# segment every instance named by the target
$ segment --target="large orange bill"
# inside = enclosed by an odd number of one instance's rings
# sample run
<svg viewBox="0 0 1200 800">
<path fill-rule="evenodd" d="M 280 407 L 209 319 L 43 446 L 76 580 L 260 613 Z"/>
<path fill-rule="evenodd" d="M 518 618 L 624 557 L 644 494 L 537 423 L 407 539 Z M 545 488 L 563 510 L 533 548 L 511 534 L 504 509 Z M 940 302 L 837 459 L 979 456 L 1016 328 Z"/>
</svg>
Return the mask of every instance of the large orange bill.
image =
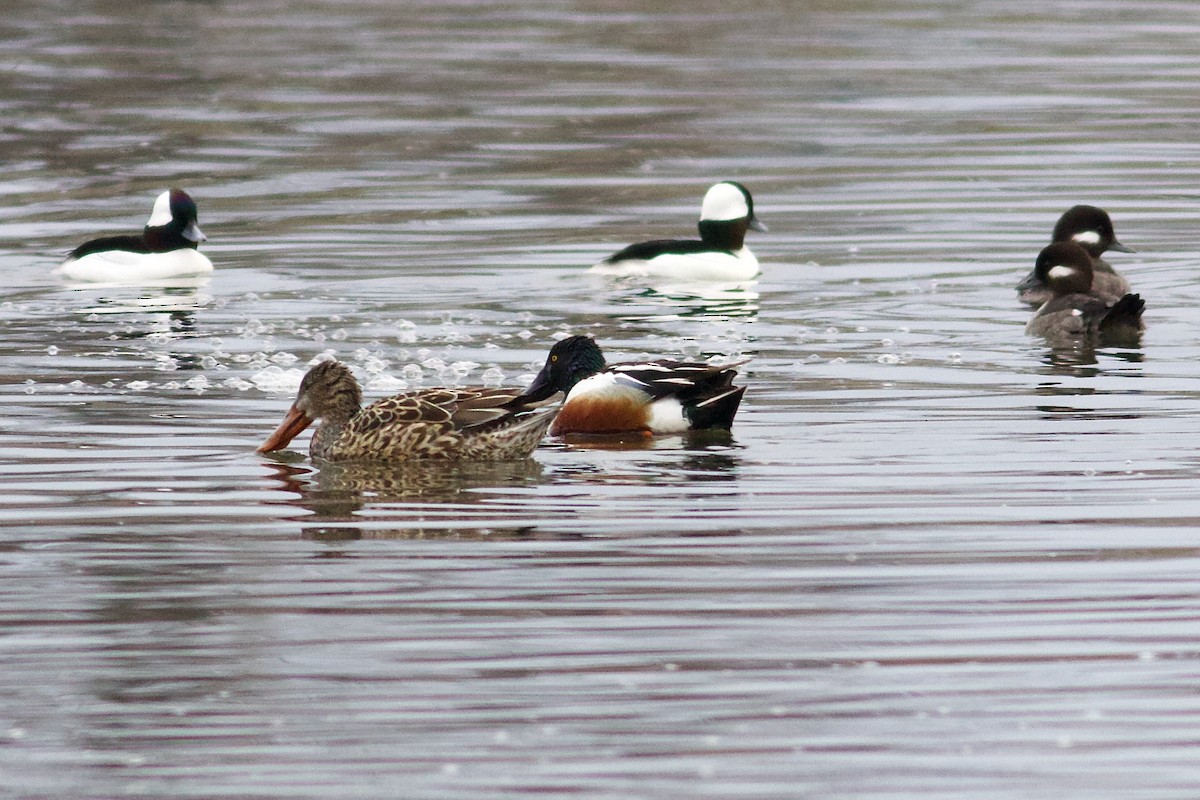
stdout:
<svg viewBox="0 0 1200 800">
<path fill-rule="evenodd" d="M 309 418 L 293 404 L 282 422 L 264 443 L 257 448 L 257 452 L 264 453 L 280 450 L 285 447 L 299 434 L 312 423 L 313 419 Z"/>
</svg>

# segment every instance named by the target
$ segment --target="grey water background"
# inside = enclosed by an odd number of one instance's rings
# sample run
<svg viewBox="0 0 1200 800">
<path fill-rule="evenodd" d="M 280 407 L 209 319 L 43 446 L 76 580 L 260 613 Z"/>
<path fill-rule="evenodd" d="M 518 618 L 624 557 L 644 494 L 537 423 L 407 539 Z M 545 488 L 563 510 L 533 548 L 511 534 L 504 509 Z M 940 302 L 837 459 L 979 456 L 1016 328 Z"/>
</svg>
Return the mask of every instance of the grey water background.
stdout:
<svg viewBox="0 0 1200 800">
<path fill-rule="evenodd" d="M 1200 10 L 1190 2 L 906 0 L 793 3 L 486 2 L 13 0 L 0 20 L 0 715 L 0 793 L 7 797 L 819 798 L 1188 798 L 1200 795 L 1199 315 L 1197 181 L 1200 176 Z M 665 355 L 743 359 L 748 394 L 732 435 L 603 445 L 547 443 L 526 465 L 317 469 L 298 454 L 269 460 L 252 451 L 279 420 L 309 359 L 329 351 L 355 366 L 373 398 L 418 385 L 526 381 L 557 334 L 594 333 L 613 358 Z M 1013 291 L 1063 209 L 1080 201 L 1107 207 L 1132 254 L 1112 257 L 1148 302 L 1141 349 L 1056 352 L 1028 337 Z M 706 186 L 730 177 L 749 185 L 770 232 L 750 238 L 764 271 L 754 287 L 656 287 L 589 276 L 586 266 L 629 241 L 690 233 Z M 189 286 L 68 286 L 52 271 L 64 252 L 91 234 L 139 229 L 157 193 L 176 184 L 194 194 L 216 273 Z"/>
</svg>

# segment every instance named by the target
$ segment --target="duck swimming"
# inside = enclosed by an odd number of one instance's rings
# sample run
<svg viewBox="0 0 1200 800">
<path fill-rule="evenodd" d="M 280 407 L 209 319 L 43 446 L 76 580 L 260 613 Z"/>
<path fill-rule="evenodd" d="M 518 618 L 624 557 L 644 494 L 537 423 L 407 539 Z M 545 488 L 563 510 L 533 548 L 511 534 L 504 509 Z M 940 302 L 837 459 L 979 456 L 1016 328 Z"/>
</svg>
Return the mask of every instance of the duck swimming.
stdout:
<svg viewBox="0 0 1200 800">
<path fill-rule="evenodd" d="M 593 271 L 614 275 L 650 276 L 685 281 L 743 281 L 753 279 L 759 272 L 758 260 L 743 242 L 748 230 L 766 231 L 766 227 L 755 217 L 751 193 L 741 184 L 730 180 L 713 185 L 704 196 L 699 223 L 700 240 L 653 240 L 631 245 L 615 253 L 593 267 Z"/>
<path fill-rule="evenodd" d="M 431 388 L 399 394 L 362 407 L 362 390 L 347 365 L 330 359 L 313 366 L 303 378 L 296 398 L 281 424 L 257 450 L 263 453 L 282 449 L 314 421 L 322 420 L 311 439 L 310 456 L 331 461 L 404 461 L 422 459 L 499 461 L 528 459 L 557 415 L 558 408 L 540 408 L 525 402 L 522 390 L 493 388 Z"/>
<path fill-rule="evenodd" d="M 1052 296 L 1036 313 L 1026 327 L 1026 333 L 1053 340 L 1106 338 L 1127 339 L 1138 337 L 1144 328 L 1141 317 L 1145 304 L 1138 294 L 1126 294 L 1111 302 L 1089 294 L 1092 285 L 1093 258 L 1082 246 L 1070 241 L 1050 244 L 1040 252 L 1034 267 L 1035 275 L 1048 286 Z"/>
<path fill-rule="evenodd" d="M 575 335 L 562 339 L 552 347 L 544 366 L 532 382 L 523 399 L 529 402 L 543 402 L 560 392 L 566 394 L 561 410 L 550 430 L 551 435 L 574 433 L 617 433 L 672 434 L 690 430 L 730 428 L 745 390 L 732 384 L 737 372 L 733 367 L 664 359 L 643 363 L 626 363 L 607 365 L 600 347 L 590 336 Z"/>
<path fill-rule="evenodd" d="M 203 274 L 213 270 L 213 265 L 196 247 L 207 238 L 197 224 L 197 206 L 188 194 L 181 189 L 173 188 L 159 195 L 155 201 L 151 215 L 141 235 L 123 235 L 103 237 L 87 241 L 74 249 L 58 269 L 66 278 L 79 281 L 110 282 L 134 282 Z"/>
<path fill-rule="evenodd" d="M 1099 298 L 1114 301 L 1129 293 L 1131 288 L 1127 280 L 1100 256 L 1108 250 L 1130 253 L 1136 252 L 1117 240 L 1111 218 L 1104 210 L 1091 205 L 1076 205 L 1064 213 L 1057 222 L 1052 233 L 1052 242 L 1073 242 L 1084 248 L 1092 258 L 1093 282 L 1089 293 Z M 1051 298 L 1052 292 L 1034 270 L 1016 287 L 1019 301 L 1039 307 Z"/>
</svg>

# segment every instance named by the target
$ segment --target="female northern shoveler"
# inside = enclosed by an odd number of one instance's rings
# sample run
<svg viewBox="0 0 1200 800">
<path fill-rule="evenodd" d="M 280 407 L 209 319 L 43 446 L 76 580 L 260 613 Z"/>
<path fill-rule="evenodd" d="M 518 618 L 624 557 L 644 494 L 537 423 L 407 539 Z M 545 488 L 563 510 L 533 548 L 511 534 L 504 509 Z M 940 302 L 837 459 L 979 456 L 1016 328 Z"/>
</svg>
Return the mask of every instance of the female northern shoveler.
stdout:
<svg viewBox="0 0 1200 800">
<path fill-rule="evenodd" d="M 1121 340 L 1135 339 L 1143 330 L 1142 313 L 1145 304 L 1138 294 L 1126 294 L 1115 300 L 1105 300 L 1090 294 L 1093 277 L 1093 258 L 1083 247 L 1072 242 L 1059 242 L 1047 246 L 1040 252 L 1033 271 L 1052 293 L 1051 298 L 1041 307 L 1027 325 L 1026 332 L 1053 340 L 1075 340 L 1098 337 Z"/>
<path fill-rule="evenodd" d="M 730 428 L 746 387 L 732 386 L 738 364 L 723 366 L 668 360 L 607 365 L 599 345 L 591 337 L 576 335 L 561 340 L 553 346 L 544 366 L 526 392 L 523 401 L 543 402 L 558 392 L 567 394 L 562 408 L 550 431 L 553 436 L 571 433 L 677 433 L 689 430 Z"/>
<path fill-rule="evenodd" d="M 494 388 L 427 389 L 405 393 L 377 401 L 363 409 L 360 386 L 346 365 L 331 360 L 318 363 L 303 377 L 296 400 L 275 432 L 258 449 L 259 453 L 280 450 L 316 419 L 323 420 L 311 439 L 310 456 L 333 461 L 438 459 L 457 460 L 514 460 L 528 458 L 545 434 L 558 409 L 533 407 L 519 390 Z"/>
</svg>

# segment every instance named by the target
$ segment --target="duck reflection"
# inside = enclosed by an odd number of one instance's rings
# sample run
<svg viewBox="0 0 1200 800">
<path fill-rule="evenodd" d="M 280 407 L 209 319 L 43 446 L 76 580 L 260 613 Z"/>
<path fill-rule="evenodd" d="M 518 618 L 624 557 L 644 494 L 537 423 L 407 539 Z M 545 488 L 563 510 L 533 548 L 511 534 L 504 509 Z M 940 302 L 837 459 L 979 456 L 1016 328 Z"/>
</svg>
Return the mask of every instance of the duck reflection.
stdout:
<svg viewBox="0 0 1200 800">
<path fill-rule="evenodd" d="M 91 295 L 90 306 L 81 307 L 80 314 L 117 314 L 193 312 L 205 307 L 211 300 L 211 296 L 201 290 L 212 280 L 208 275 L 177 278 L 153 283 L 119 284 L 68 283 L 67 288 L 79 293 Z"/>
<path fill-rule="evenodd" d="M 722 440 L 727 444 L 732 441 L 727 431 L 719 438 L 708 430 L 683 437 L 685 449 L 679 450 L 679 441 L 661 438 L 646 442 L 613 440 L 601 441 L 599 436 L 581 440 L 576 437 L 567 437 L 568 450 L 595 451 L 599 457 L 589 462 L 581 461 L 556 469 L 553 478 L 555 483 L 572 483 L 611 486 L 646 486 L 653 487 L 723 483 L 736 483 L 741 469 L 741 459 L 737 452 L 727 447 L 712 448 Z M 634 460 L 623 459 L 618 462 L 602 460 L 607 453 L 621 451 L 658 451 L 664 456 L 668 455 L 668 448 L 672 448 L 674 457 Z"/>
<path fill-rule="evenodd" d="M 572 433 L 557 438 L 567 449 L 578 450 L 623 451 L 674 451 L 682 449 L 685 453 L 716 447 L 734 447 L 734 439 L 731 431 L 724 429 L 687 430 L 678 434 L 655 436 L 640 432 L 631 432 L 611 434 Z"/>
<path fill-rule="evenodd" d="M 1144 361 L 1144 353 L 1139 350 L 1098 349 L 1090 343 L 1077 343 L 1073 345 L 1054 346 L 1043 355 L 1044 371 L 1049 374 L 1074 378 L 1093 378 L 1103 374 L 1120 374 L 1139 375 L 1141 370 L 1129 370 L 1123 365 L 1113 366 L 1101 363 L 1100 357 L 1136 366 Z M 1105 393 L 1092 385 L 1066 384 L 1056 382 L 1041 384 L 1034 389 L 1036 395 L 1058 398 L 1094 396 Z M 1095 417 L 1099 412 L 1093 408 L 1085 408 L 1072 405 L 1055 403 L 1051 404 L 1037 404 L 1036 409 L 1040 412 L 1053 416 L 1074 415 L 1082 417 Z M 1134 418 L 1141 415 L 1131 413 L 1103 413 L 1107 417 Z"/>
<path fill-rule="evenodd" d="M 330 542 L 377 538 L 499 540 L 574 539 L 584 534 L 563 530 L 573 513 L 556 504 L 540 506 L 533 491 L 540 486 L 577 486 L 584 492 L 617 486 L 665 487 L 679 501 L 691 498 L 688 487 L 696 488 L 695 497 L 712 498 L 712 489 L 699 490 L 700 484 L 728 483 L 735 492 L 741 466 L 740 455 L 726 446 L 730 437 L 700 431 L 701 435 L 665 438 L 674 449 L 666 448 L 663 439 L 592 440 L 585 445 L 565 443 L 563 449 L 593 452 L 593 458 L 547 468 L 534 459 L 515 462 L 457 462 L 423 461 L 391 465 L 342 463 L 311 466 L 298 455 L 285 456 L 269 464 L 277 489 L 287 496 L 279 504 L 303 510 L 301 537 Z M 609 454 L 626 450 L 656 451 L 653 458 L 610 459 Z M 536 514 L 537 524 L 526 521 Z M 363 524 L 368 514 L 373 524 Z"/>
<path fill-rule="evenodd" d="M 1107 370 L 1100 366 L 1099 356 L 1132 364 L 1141 364 L 1145 358 L 1144 353 L 1139 349 L 1098 349 L 1095 344 L 1088 342 L 1074 342 L 1076 343 L 1051 345 L 1041 359 L 1046 368 L 1044 371 L 1050 374 L 1080 377 L 1093 377 Z"/>
<path fill-rule="evenodd" d="M 541 464 L 533 459 L 502 462 L 459 462 L 447 460 L 429 459 L 394 463 L 344 463 L 322 462 L 319 468 L 280 462 L 271 464 L 283 489 L 299 495 L 299 499 L 287 502 L 314 512 L 323 518 L 345 520 L 367 504 L 420 500 L 435 503 L 478 503 L 490 496 L 485 490 L 490 488 L 507 490 L 520 486 L 534 486 L 540 482 L 543 472 Z"/>
<path fill-rule="evenodd" d="M 364 528 L 352 525 L 340 526 L 316 526 L 301 528 L 302 539 L 331 543 L 346 542 L 373 539 L 499 541 L 563 540 L 570 538 L 584 538 L 560 533 L 551 534 L 534 526 L 462 528 L 451 527 L 439 528 L 427 527 L 379 528 Z M 330 549 L 318 554 L 322 558 L 341 558 L 350 555 L 344 550 Z"/>
<path fill-rule="evenodd" d="M 1047 367 L 1043 371 L 1050 374 L 1083 377 L 1093 377 L 1100 373 L 1095 346 L 1085 343 L 1080 343 L 1075 346 L 1068 345 L 1058 346 L 1053 346 L 1042 356 L 1042 363 Z"/>
<path fill-rule="evenodd" d="M 176 352 L 170 345 L 181 340 L 196 336 L 198 331 L 197 312 L 210 302 L 210 297 L 198 291 L 199 286 L 207 282 L 207 278 L 190 281 L 185 285 L 174 284 L 155 287 L 109 287 L 88 306 L 79 309 L 79 313 L 87 316 L 108 331 L 109 339 L 126 342 L 152 342 L 156 339 L 167 347 L 163 355 L 171 360 L 173 371 L 202 371 L 201 356 L 188 352 Z"/>
<path fill-rule="evenodd" d="M 427 460 L 390 464 L 322 463 L 319 469 L 301 464 L 278 462 L 272 464 L 280 490 L 292 495 L 285 503 L 312 513 L 303 520 L 320 523 L 302 529 L 302 536 L 330 541 L 369 538 L 406 538 L 507 537 L 528 538 L 533 535 L 533 529 L 526 526 L 499 529 L 407 526 L 389 530 L 365 529 L 352 525 L 331 524 L 360 521 L 360 512 L 374 506 L 385 507 L 389 504 L 430 504 L 459 506 L 482 504 L 516 488 L 534 486 L 542 482 L 543 468 L 536 460 L 528 459 L 511 462 L 462 462 Z M 404 509 L 403 514 L 420 519 L 420 510 Z"/>
<path fill-rule="evenodd" d="M 628 321 L 659 321 L 669 319 L 703 318 L 720 320 L 735 319 L 755 319 L 759 310 L 759 294 L 752 290 L 753 283 L 730 283 L 710 284 L 697 283 L 666 285 L 646 288 L 616 300 L 620 305 L 642 305 L 671 311 L 649 311 L 625 314 L 620 317 Z"/>
</svg>

